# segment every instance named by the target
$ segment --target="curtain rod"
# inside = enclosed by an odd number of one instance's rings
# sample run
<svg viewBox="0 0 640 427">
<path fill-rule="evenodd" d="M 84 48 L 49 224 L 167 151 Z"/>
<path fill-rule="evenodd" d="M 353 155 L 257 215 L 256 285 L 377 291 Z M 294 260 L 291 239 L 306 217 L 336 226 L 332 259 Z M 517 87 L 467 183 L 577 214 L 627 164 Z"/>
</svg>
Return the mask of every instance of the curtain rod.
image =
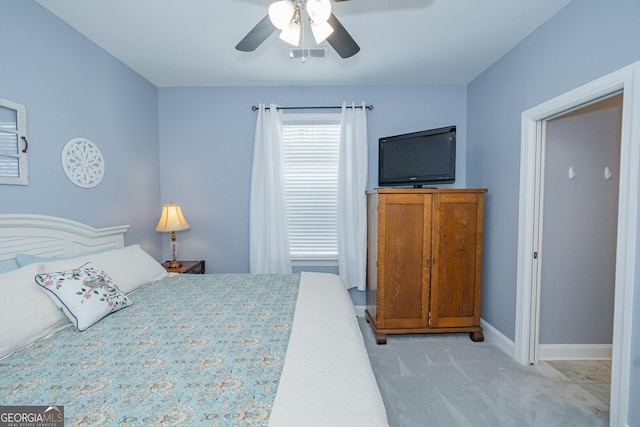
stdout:
<svg viewBox="0 0 640 427">
<path fill-rule="evenodd" d="M 311 109 L 341 109 L 341 106 L 299 106 L 295 107 L 277 107 L 278 110 Z M 346 108 L 362 108 L 362 105 L 355 105 L 355 107 L 347 104 Z M 373 105 L 366 105 L 365 107 L 367 110 L 371 110 L 374 108 Z M 255 105 L 251 107 L 252 111 L 256 111 L 260 108 Z M 265 107 L 265 109 L 269 110 L 269 107 Z"/>
</svg>

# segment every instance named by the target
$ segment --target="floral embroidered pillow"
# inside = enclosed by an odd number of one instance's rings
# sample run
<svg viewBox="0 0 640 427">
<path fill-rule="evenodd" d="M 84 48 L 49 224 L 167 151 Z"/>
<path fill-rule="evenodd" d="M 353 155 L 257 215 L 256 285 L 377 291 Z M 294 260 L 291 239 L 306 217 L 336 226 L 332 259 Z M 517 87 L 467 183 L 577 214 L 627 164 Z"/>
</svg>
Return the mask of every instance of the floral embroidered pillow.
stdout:
<svg viewBox="0 0 640 427">
<path fill-rule="evenodd" d="M 67 316 L 74 324 L 79 331 L 83 331 L 109 314 L 132 304 L 131 300 L 119 290 L 106 273 L 93 263 L 89 262 L 79 267 L 66 271 L 39 274 L 35 276 L 36 283 L 41 286 L 58 307 L 62 309 Z"/>
</svg>

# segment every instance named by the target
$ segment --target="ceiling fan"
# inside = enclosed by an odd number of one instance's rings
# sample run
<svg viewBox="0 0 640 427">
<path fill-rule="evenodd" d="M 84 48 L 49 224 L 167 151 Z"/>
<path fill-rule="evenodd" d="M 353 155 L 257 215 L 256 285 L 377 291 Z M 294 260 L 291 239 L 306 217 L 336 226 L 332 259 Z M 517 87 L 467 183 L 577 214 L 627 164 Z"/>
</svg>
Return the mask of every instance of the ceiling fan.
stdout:
<svg viewBox="0 0 640 427">
<path fill-rule="evenodd" d="M 326 40 L 342 58 L 348 58 L 359 52 L 360 48 L 344 27 L 331 11 L 331 1 L 337 2 L 346 0 L 280 0 L 273 3 L 269 6 L 268 13 L 236 46 L 237 50 L 247 52 L 253 51 L 258 47 L 277 29 L 281 30 L 280 38 L 293 46 L 298 46 L 299 44 L 302 21 L 301 15 L 305 13 L 308 17 L 311 30 L 315 40 L 319 44 Z"/>
</svg>

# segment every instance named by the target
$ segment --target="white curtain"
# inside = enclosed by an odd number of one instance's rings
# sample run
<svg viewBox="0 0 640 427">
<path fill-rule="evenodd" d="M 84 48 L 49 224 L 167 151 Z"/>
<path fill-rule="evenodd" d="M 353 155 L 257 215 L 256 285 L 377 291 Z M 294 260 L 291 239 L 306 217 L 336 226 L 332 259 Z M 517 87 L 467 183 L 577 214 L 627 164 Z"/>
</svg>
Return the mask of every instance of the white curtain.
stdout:
<svg viewBox="0 0 640 427">
<path fill-rule="evenodd" d="M 284 191 L 284 178 L 282 168 L 282 113 L 274 103 L 267 108 L 264 104 L 260 104 L 257 118 L 253 158 L 251 182 L 250 207 L 250 273 L 292 273 L 288 237 L 288 230 Z"/>
<path fill-rule="evenodd" d="M 348 109 L 346 103 L 342 103 L 338 182 L 338 256 L 339 274 L 346 284 L 347 288 L 357 287 L 358 290 L 365 290 L 366 269 L 367 231 L 366 193 L 368 167 L 366 107 L 364 101 L 357 109 L 354 103 Z"/>
</svg>

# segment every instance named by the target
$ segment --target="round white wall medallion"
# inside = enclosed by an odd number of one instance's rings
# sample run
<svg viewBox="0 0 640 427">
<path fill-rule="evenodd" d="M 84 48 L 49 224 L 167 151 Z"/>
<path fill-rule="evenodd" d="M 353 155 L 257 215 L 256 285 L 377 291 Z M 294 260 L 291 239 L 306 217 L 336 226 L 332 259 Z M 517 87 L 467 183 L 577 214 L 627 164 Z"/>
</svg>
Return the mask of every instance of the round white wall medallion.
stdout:
<svg viewBox="0 0 640 427">
<path fill-rule="evenodd" d="M 89 140 L 84 138 L 75 138 L 66 143 L 62 151 L 62 163 L 65 173 L 71 182 L 80 187 L 85 188 L 89 188 L 94 187 L 100 183 L 104 175 L 105 169 L 105 163 L 101 152 L 95 144 Z"/>
</svg>

